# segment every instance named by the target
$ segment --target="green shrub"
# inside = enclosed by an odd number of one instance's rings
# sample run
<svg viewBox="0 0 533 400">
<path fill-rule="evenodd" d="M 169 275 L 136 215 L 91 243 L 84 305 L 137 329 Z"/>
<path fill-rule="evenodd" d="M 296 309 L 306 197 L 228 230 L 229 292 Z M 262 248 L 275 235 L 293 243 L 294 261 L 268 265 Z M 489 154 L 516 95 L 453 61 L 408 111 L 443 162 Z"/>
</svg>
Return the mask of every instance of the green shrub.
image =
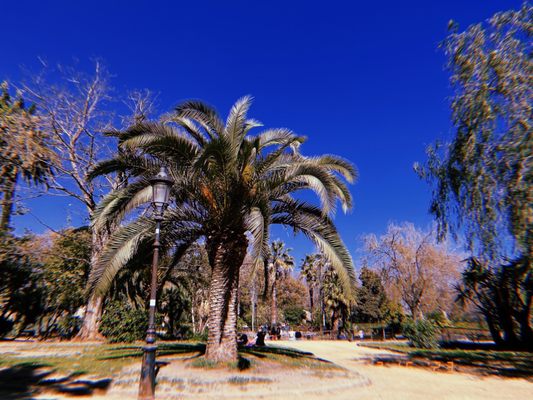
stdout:
<svg viewBox="0 0 533 400">
<path fill-rule="evenodd" d="M 69 314 L 67 314 L 60 319 L 57 324 L 57 332 L 62 339 L 69 339 L 73 337 L 79 330 L 81 326 L 81 321 L 79 318 Z"/>
<path fill-rule="evenodd" d="M 293 325 L 300 325 L 305 317 L 305 312 L 303 308 L 297 305 L 291 306 L 293 305 L 286 307 L 284 311 L 283 312 L 285 320 L 288 324 Z"/>
<path fill-rule="evenodd" d="M 148 318 L 146 310 L 138 310 L 134 308 L 126 302 L 114 301 L 107 305 L 101 321 L 100 332 L 111 342 L 131 342 L 137 340 L 142 340 L 145 336 L 148 324 Z"/>
<path fill-rule="evenodd" d="M 417 321 L 409 320 L 402 325 L 403 335 L 409 340 L 409 344 L 414 347 L 429 349 L 438 347 L 437 337 L 439 332 L 438 328 L 431 320 L 419 320 Z"/>
<path fill-rule="evenodd" d="M 193 334 L 192 332 L 188 337 L 189 340 L 200 342 L 207 342 L 208 334 L 208 333 L 207 329 L 202 332 Z"/>
<path fill-rule="evenodd" d="M 438 327 L 442 327 L 450 324 L 450 322 L 448 319 L 446 314 L 441 311 L 437 310 L 427 314 L 427 319 L 434 322 L 434 324 L 438 326 Z"/>
</svg>

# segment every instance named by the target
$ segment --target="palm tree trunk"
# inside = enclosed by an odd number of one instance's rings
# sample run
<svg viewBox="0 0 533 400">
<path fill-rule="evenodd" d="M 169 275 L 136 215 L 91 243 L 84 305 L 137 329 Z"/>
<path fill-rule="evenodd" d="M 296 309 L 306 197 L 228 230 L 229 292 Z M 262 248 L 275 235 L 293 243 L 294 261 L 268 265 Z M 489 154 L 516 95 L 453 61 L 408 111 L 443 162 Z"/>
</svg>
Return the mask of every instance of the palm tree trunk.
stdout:
<svg viewBox="0 0 533 400">
<path fill-rule="evenodd" d="M 256 308 L 256 289 L 255 276 L 252 281 L 252 287 L 250 292 L 251 302 L 251 314 L 252 332 L 255 332 L 255 328 Z"/>
<path fill-rule="evenodd" d="M 520 328 L 520 345 L 525 347 L 529 350 L 533 349 L 533 330 L 531 326 L 531 300 L 526 300 L 526 306 L 522 308 L 518 314 L 518 321 Z"/>
<path fill-rule="evenodd" d="M 100 322 L 102 314 L 103 308 L 103 296 L 92 296 L 87 303 L 86 310 L 82 326 L 79 332 L 76 337 L 76 339 L 81 340 L 103 340 L 103 336 L 99 333 Z"/>
<path fill-rule="evenodd" d="M 497 346 L 502 346 L 503 344 L 503 339 L 500 331 L 496 325 L 493 318 L 489 313 L 489 312 L 486 311 L 482 314 L 484 314 L 486 322 L 493 340 L 495 342 Z"/>
<path fill-rule="evenodd" d="M 239 271 L 245 256 L 247 247 L 247 240 L 244 234 L 223 234 L 217 238 L 207 243 L 207 247 L 212 268 L 212 274 L 209 291 L 208 337 L 205 358 L 217 362 L 230 362 L 237 361 L 237 310 Z"/>
<path fill-rule="evenodd" d="M 339 317 L 339 313 L 338 309 L 335 308 L 332 313 L 332 317 L 331 315 L 332 321 L 332 336 L 335 338 L 337 338 L 339 334 L 339 322 L 340 318 Z"/>
<path fill-rule="evenodd" d="M 313 297 L 314 297 L 313 289 L 311 286 L 309 289 L 310 308 L 311 317 L 313 315 L 314 307 L 314 301 Z"/>
<path fill-rule="evenodd" d="M 5 233 L 9 231 L 12 213 L 13 213 L 13 209 L 16 185 L 18 174 L 16 166 L 12 172 L 7 178 L 2 192 L 3 198 L 2 196 L 1 206 L 2 210 L 0 220 L 0 233 Z"/>
<path fill-rule="evenodd" d="M 197 333 L 196 326 L 195 315 L 195 311 L 194 302 L 192 302 L 191 305 L 191 320 L 193 332 L 193 334 L 195 334 Z"/>
<path fill-rule="evenodd" d="M 274 280 L 272 289 L 271 310 L 271 325 L 273 326 L 278 323 L 277 322 L 277 282 L 275 281 Z"/>
<path fill-rule="evenodd" d="M 326 323 L 325 307 L 323 295 L 323 288 L 320 288 L 319 292 L 320 302 L 320 331 L 322 335 L 324 334 Z"/>
</svg>

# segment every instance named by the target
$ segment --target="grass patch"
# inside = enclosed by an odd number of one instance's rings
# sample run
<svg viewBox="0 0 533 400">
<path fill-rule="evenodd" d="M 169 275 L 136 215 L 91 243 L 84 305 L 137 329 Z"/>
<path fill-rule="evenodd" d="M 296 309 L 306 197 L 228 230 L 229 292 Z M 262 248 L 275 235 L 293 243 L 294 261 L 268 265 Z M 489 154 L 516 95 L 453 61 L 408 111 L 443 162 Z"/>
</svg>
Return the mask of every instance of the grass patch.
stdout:
<svg viewBox="0 0 533 400">
<path fill-rule="evenodd" d="M 69 375 L 76 374 L 87 374 L 97 377 L 111 377 L 126 366 L 139 362 L 143 353 L 142 344 L 107 344 L 89 345 L 66 343 L 39 343 L 17 347 L 15 352 L 0 354 L 0 367 L 12 367 L 18 365 L 33 366 L 37 368 L 47 368 L 59 374 Z M 220 365 L 207 360 L 203 356 L 205 352 L 205 344 L 201 343 L 173 342 L 159 342 L 157 356 L 189 356 L 188 365 L 194 368 L 204 369 L 223 368 L 242 371 L 255 368 L 263 363 L 272 363 L 289 368 L 332 369 L 339 367 L 326 361 L 317 359 L 313 354 L 288 348 L 272 346 L 245 348 L 239 348 L 239 358 L 237 362 Z M 32 350 L 40 355 L 31 355 Z"/>
<path fill-rule="evenodd" d="M 203 369 L 220 369 L 237 370 L 241 371 L 249 369 L 252 367 L 252 361 L 239 355 L 237 361 L 233 362 L 217 362 L 209 360 L 202 356 L 198 357 L 187 364 L 188 367 Z"/>
<path fill-rule="evenodd" d="M 81 346 L 77 348 L 62 346 L 55 344 L 41 344 L 35 348 L 41 352 L 45 351 L 50 354 L 36 356 L 26 355 L 30 349 L 24 349 L 18 354 L 4 354 L 0 355 L 0 366 L 5 367 L 9 367 L 18 365 L 39 366 L 39 368 L 48 368 L 59 374 L 89 374 L 99 377 L 107 377 L 121 370 L 124 366 L 132 363 L 131 357 L 139 357 L 143 354 L 140 350 L 116 351 L 114 347 L 109 345 L 85 346 Z"/>
<path fill-rule="evenodd" d="M 242 371 L 252 369 L 260 369 L 268 365 L 274 364 L 280 367 L 295 369 L 301 368 L 321 370 L 327 370 L 339 369 L 341 368 L 327 361 L 316 358 L 312 353 L 305 352 L 288 348 L 272 346 L 265 346 L 263 347 L 239 348 L 239 358 L 237 362 L 223 363 L 219 363 L 207 360 L 203 356 L 203 352 L 196 358 L 188 362 L 188 367 L 203 369 L 218 369 L 237 370 Z M 167 354 L 173 354 L 170 349 Z"/>
<path fill-rule="evenodd" d="M 264 347 L 257 347 L 240 349 L 241 353 L 253 356 L 259 360 L 266 363 L 274 363 L 286 368 L 295 369 L 301 368 L 319 370 L 341 370 L 342 368 L 328 361 L 317 358 L 311 353 L 284 347 L 270 346 L 266 346 Z"/>
</svg>

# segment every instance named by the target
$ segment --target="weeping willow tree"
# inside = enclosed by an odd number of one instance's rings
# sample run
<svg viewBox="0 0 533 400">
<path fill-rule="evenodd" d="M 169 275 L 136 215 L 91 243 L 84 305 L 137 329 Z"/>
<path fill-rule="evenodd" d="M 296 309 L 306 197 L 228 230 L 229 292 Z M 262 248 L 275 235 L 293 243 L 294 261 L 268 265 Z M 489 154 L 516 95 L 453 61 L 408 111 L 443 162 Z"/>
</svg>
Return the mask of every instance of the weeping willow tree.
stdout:
<svg viewBox="0 0 533 400">
<path fill-rule="evenodd" d="M 351 293 L 356 279 L 351 258 L 339 235 L 331 218 L 338 200 L 346 211 L 352 206 L 351 196 L 345 182 L 355 179 L 355 168 L 348 162 L 336 156 L 305 157 L 298 150 L 305 139 L 286 129 L 271 129 L 252 135 L 251 130 L 262 125 L 246 116 L 252 100 L 246 96 L 234 104 L 225 123 L 211 107 L 201 102 L 189 101 L 180 105 L 166 123 L 140 123 L 125 131 L 111 133 L 119 139 L 119 146 L 129 150 L 99 165 L 91 175 L 125 172 L 131 177 L 127 185 L 109 194 L 96 209 L 93 223 L 96 228 L 112 224 L 123 224 L 111 237 L 90 277 L 90 285 L 94 293 L 106 293 L 120 269 L 126 268 L 143 244 L 152 241 L 154 224 L 149 217 L 136 215 L 135 210 L 150 200 L 149 177 L 154 176 L 161 164 L 165 164 L 175 182 L 171 195 L 171 203 L 162 221 L 162 250 L 177 263 L 187 248 L 200 239 L 204 240 L 211 271 L 209 295 L 208 339 L 206 357 L 215 361 L 233 361 L 237 359 L 236 327 L 237 321 L 237 291 L 239 283 L 239 272 L 249 246 L 253 263 L 266 268 L 269 252 L 269 230 L 271 225 L 280 224 L 302 233 L 313 241 L 338 272 L 339 282 L 345 291 Z M 321 202 L 318 206 L 298 199 L 293 195 L 306 190 L 314 192 Z"/>
<path fill-rule="evenodd" d="M 433 187 L 433 197 L 430 209 L 438 223 L 440 236 L 463 233 L 467 245 L 477 259 L 469 264 L 461 294 L 475 299 L 477 304 L 485 304 L 479 285 L 492 286 L 489 291 L 498 292 L 507 287 L 501 295 L 517 301 L 502 301 L 507 305 L 499 307 L 493 303 L 479 309 L 494 326 L 494 332 L 504 331 L 502 339 L 509 338 L 510 343 L 531 341 L 532 333 L 529 319 L 533 292 L 531 261 L 533 249 L 532 167 L 533 163 L 532 112 L 533 84 L 532 42 L 533 28 L 533 9 L 526 1 L 520 9 L 497 13 L 485 23 L 473 25 L 461 33 L 455 23 L 450 24 L 451 33 L 442 44 L 447 56 L 454 92 L 451 103 L 452 117 L 455 133 L 451 141 L 445 144 L 438 143 L 428 148 L 428 160 L 425 166 L 415 166 L 416 170 Z M 507 319 L 511 303 L 519 306 L 520 318 Z M 493 335 L 496 341 L 500 340 L 500 333 Z M 511 280 L 504 278 L 510 275 L 518 278 Z"/>
</svg>

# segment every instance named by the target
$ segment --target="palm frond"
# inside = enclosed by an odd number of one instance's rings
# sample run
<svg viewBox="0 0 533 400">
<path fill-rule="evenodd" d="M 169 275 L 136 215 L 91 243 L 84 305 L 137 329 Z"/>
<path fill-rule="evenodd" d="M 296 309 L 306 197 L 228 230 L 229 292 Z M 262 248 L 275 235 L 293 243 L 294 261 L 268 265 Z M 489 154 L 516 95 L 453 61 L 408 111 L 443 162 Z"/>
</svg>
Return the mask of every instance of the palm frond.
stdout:
<svg viewBox="0 0 533 400">
<path fill-rule="evenodd" d="M 305 137 L 296 135 L 293 131 L 285 128 L 276 128 L 274 129 L 269 129 L 262 132 L 255 136 L 250 137 L 249 140 L 259 139 L 259 146 L 260 150 L 261 150 L 269 146 L 277 145 L 281 145 L 288 142 L 291 142 L 298 137 L 301 144 L 305 141 Z"/>
<path fill-rule="evenodd" d="M 171 159 L 178 163 L 190 164 L 197 155 L 199 150 L 198 145 L 176 131 L 172 127 L 160 124 L 144 124 L 147 128 L 145 133 L 128 139 L 123 142 L 123 146 L 127 148 L 134 149 L 140 148 L 149 153 L 158 156 L 163 156 L 163 159 Z"/>
<path fill-rule="evenodd" d="M 292 137 L 292 136 L 279 145 L 277 149 L 267 155 L 262 159 L 257 160 L 255 167 L 256 172 L 257 170 L 257 176 L 261 179 L 265 175 L 272 172 L 273 169 L 280 169 L 285 168 L 295 159 L 290 156 L 283 153 L 295 143 L 301 143 L 303 140 L 303 138 L 298 136 Z"/>
<path fill-rule="evenodd" d="M 246 217 L 245 220 L 246 228 L 250 233 L 252 237 L 251 246 L 251 254 L 252 260 L 262 259 L 266 259 L 269 251 L 268 247 L 269 239 L 270 216 L 263 211 L 258 207 L 253 207 Z"/>
<path fill-rule="evenodd" d="M 198 122 L 206 129 L 206 132 L 212 140 L 220 136 L 224 130 L 224 124 L 218 115 L 215 109 L 203 102 L 191 100 L 183 103 L 176 107 L 177 116 L 182 117 L 189 118 Z"/>
<path fill-rule="evenodd" d="M 156 160 L 145 155 L 133 154 L 130 153 L 126 154 L 123 153 L 111 159 L 102 161 L 95 165 L 92 170 L 89 171 L 88 175 L 88 179 L 92 180 L 103 175 L 115 173 L 122 173 L 127 172 L 132 175 L 136 176 L 144 174 L 154 174 L 160 169 L 160 163 Z"/>
<path fill-rule="evenodd" d="M 113 233 L 100 255 L 96 264 L 91 270 L 88 281 L 88 289 L 90 293 L 94 293 L 100 295 L 105 295 L 110 287 L 116 275 L 131 259 L 136 253 L 136 251 L 141 241 L 146 240 L 152 235 L 155 225 L 155 221 L 142 217 L 127 225 L 120 228 Z"/>
<path fill-rule="evenodd" d="M 293 200 L 286 200 L 276 204 L 273 208 L 272 222 L 284 225 L 292 228 L 297 232 L 301 232 L 316 244 L 320 250 L 337 272 L 346 295 L 352 297 L 356 286 L 356 277 L 352 259 L 349 253 L 331 220 L 327 217 L 323 215 L 320 209 L 306 203 Z"/>
<path fill-rule="evenodd" d="M 314 160 L 317 164 L 326 168 L 331 171 L 337 172 L 345 179 L 350 183 L 352 183 L 356 180 L 358 175 L 357 170 L 350 162 L 340 157 L 333 155 L 328 154 L 317 157 L 306 157 L 306 159 Z"/>
<path fill-rule="evenodd" d="M 252 96 L 244 96 L 236 101 L 232 107 L 228 116 L 224 130 L 224 134 L 229 138 L 233 146 L 240 145 L 244 137 L 247 120 L 246 116 L 252 101 Z"/>
<path fill-rule="evenodd" d="M 177 116 L 172 116 L 170 119 L 181 127 L 197 142 L 199 146 L 203 146 L 208 142 L 206 137 L 199 128 L 194 122 L 194 121 L 188 118 Z"/>
<path fill-rule="evenodd" d="M 123 219 L 126 214 L 143 204 L 150 202 L 152 195 L 152 190 L 149 181 L 142 179 L 125 187 L 111 192 L 99 203 L 92 215 L 92 225 L 97 231 L 102 229 L 106 226 L 113 226 Z"/>
</svg>

